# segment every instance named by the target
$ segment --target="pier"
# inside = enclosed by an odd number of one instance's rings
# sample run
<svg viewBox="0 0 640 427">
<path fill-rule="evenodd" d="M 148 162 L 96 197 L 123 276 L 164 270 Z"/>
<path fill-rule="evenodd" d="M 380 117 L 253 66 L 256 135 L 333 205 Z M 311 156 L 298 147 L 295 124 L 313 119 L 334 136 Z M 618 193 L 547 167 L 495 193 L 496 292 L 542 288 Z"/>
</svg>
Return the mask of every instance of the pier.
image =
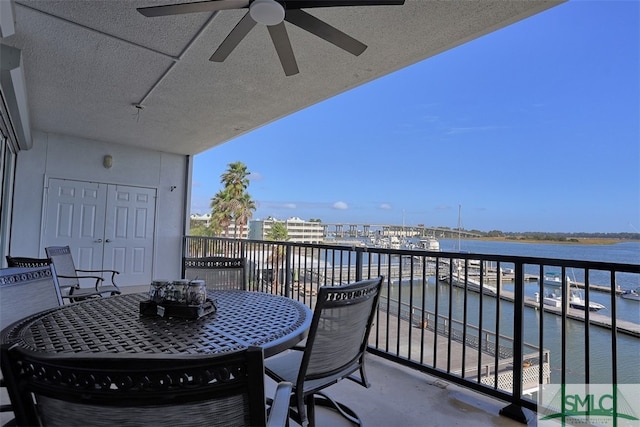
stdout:
<svg viewBox="0 0 640 427">
<path fill-rule="evenodd" d="M 342 266 L 339 270 L 341 275 L 334 277 L 333 270 L 328 270 L 326 274 L 311 270 L 301 272 L 301 276 L 314 283 L 322 283 L 336 284 L 341 283 L 341 278 L 355 277 L 355 266 L 347 267 Z M 413 278 L 411 266 L 398 264 L 383 265 L 381 269 L 383 275 L 388 276 L 389 283 L 398 284 L 401 279 L 404 286 L 413 283 L 421 283 L 421 278 Z M 617 332 L 640 338 L 640 324 L 620 319 L 616 319 L 615 325 Z M 532 297 L 524 296 L 524 306 L 537 310 L 541 308 L 546 312 L 562 316 L 562 308 L 542 304 L 542 300 L 538 301 Z M 498 282 L 498 274 L 495 270 L 486 272 L 483 283 L 493 285 L 500 283 L 513 283 L 515 279 L 513 273 L 501 274 Z M 596 326 L 611 329 L 613 325 L 612 319 L 608 316 L 589 311 L 589 323 Z M 567 307 L 567 318 L 584 322 L 586 318 L 585 311 Z M 514 302 L 515 298 L 514 293 L 501 288 L 495 295 L 492 289 L 489 293 L 485 289 L 485 294 L 490 293 L 495 296 L 499 295 L 502 300 Z M 425 267 L 426 277 L 436 278 L 435 263 L 428 263 Z M 599 292 L 611 293 L 610 288 L 595 284 L 590 284 L 590 289 Z M 541 278 L 535 275 L 525 274 L 525 282 L 538 282 Z M 414 275 L 422 275 L 422 266 L 414 266 Z M 439 282 L 449 283 L 448 275 L 444 275 L 438 278 Z M 572 281 L 571 285 L 583 289 L 585 284 Z M 464 287 L 464 283 L 453 280 L 453 286 Z M 478 292 L 477 287 L 468 285 L 467 289 L 472 292 Z M 479 277 L 479 273 L 474 276 L 470 270 L 468 278 Z M 447 265 L 441 272 L 450 270 L 447 263 L 440 263 Z M 616 289 L 616 293 L 621 292 Z"/>
<path fill-rule="evenodd" d="M 393 348 L 384 349 L 410 360 L 419 360 L 430 367 L 466 378 L 490 386 L 509 391 L 513 390 L 513 356 L 512 347 L 495 344 L 495 335 L 485 331 L 479 334 L 467 325 L 467 331 L 463 331 L 463 325 L 459 324 L 449 326 L 446 318 L 441 316 L 437 322 L 432 312 L 425 317 L 430 320 L 422 323 L 422 316 L 410 312 L 405 305 L 399 314 L 394 310 L 390 312 L 386 311 L 386 299 L 381 298 L 379 311 L 373 327 L 379 332 L 377 343 L 373 333 L 370 338 L 369 345 L 385 348 L 385 342 L 399 343 Z M 528 346 L 528 350 L 523 356 L 523 393 L 528 394 L 538 391 L 541 368 L 543 383 L 549 383 L 551 372 L 549 351 L 543 351 L 543 360 L 540 364 L 538 347 Z M 396 301 L 391 303 L 393 307 L 398 306 Z"/>
<path fill-rule="evenodd" d="M 632 322 L 620 319 L 616 319 L 616 331 L 640 338 L 640 325 Z M 534 298 L 524 296 L 524 302 L 525 306 L 538 310 L 542 306 L 544 311 L 558 315 L 562 315 L 562 308 L 543 304 Z M 589 312 L 589 322 L 590 324 L 610 329 L 612 328 L 612 318 L 595 312 Z M 578 309 L 567 308 L 566 317 L 575 320 L 586 321 L 586 312 Z M 513 302 L 515 298 L 512 292 L 502 291 L 500 298 Z"/>
</svg>

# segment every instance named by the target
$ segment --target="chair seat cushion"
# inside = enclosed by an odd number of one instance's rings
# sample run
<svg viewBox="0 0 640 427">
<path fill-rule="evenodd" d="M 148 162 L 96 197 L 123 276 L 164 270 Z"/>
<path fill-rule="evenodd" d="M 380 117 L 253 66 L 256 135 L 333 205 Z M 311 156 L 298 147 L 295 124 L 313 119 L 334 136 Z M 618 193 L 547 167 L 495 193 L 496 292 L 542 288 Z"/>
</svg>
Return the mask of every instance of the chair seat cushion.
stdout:
<svg viewBox="0 0 640 427">
<path fill-rule="evenodd" d="M 301 363 L 304 352 L 297 350 L 289 350 L 287 351 L 270 357 L 265 360 L 265 370 L 267 375 L 278 382 L 285 381 L 296 384 Z M 339 372 L 318 379 L 305 381 L 303 389 L 304 394 L 324 388 L 328 385 L 336 383 L 341 379 L 359 369 L 359 363 L 356 361 Z"/>
</svg>

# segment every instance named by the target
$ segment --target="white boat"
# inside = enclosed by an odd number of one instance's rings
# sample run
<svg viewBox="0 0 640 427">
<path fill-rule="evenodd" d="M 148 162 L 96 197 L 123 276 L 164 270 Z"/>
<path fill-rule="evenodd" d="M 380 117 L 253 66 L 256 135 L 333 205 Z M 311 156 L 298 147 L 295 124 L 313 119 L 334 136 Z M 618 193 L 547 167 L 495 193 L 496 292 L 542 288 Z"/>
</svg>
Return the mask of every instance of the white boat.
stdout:
<svg viewBox="0 0 640 427">
<path fill-rule="evenodd" d="M 390 243 L 389 245 L 390 249 L 399 250 L 401 249 L 401 244 L 400 239 L 396 236 L 391 236 Z"/>
<path fill-rule="evenodd" d="M 569 303 L 570 307 L 581 310 L 585 310 L 585 301 L 582 295 L 579 291 L 572 290 L 571 293 Z M 590 301 L 589 304 L 589 311 L 598 311 L 605 308 L 605 306 L 596 302 Z"/>
<path fill-rule="evenodd" d="M 633 289 L 629 290 L 625 290 L 620 296 L 625 299 L 631 300 L 640 301 L 640 294 L 637 289 Z"/>
<path fill-rule="evenodd" d="M 427 237 L 429 238 L 424 238 L 419 240 L 418 247 L 419 249 L 428 250 L 426 251 L 439 252 L 440 250 L 440 245 L 438 240 L 434 237 Z"/>
<path fill-rule="evenodd" d="M 465 286 L 465 280 L 464 273 L 454 272 L 451 277 L 452 283 L 454 286 L 464 288 Z M 474 279 L 467 277 L 466 279 L 467 289 L 475 291 L 479 293 L 481 289 L 480 282 Z M 489 295 L 497 295 L 497 290 L 496 286 L 485 283 L 482 286 L 482 293 Z M 448 276 L 443 279 L 448 281 Z"/>
<path fill-rule="evenodd" d="M 546 286 L 561 287 L 562 285 L 562 280 L 561 276 L 557 273 L 553 272 L 549 273 L 546 273 L 543 278 L 543 284 Z M 567 277 L 566 275 L 566 280 L 568 285 L 572 284 L 571 283 L 571 280 L 568 275 Z"/>
<path fill-rule="evenodd" d="M 586 304 L 581 292 L 577 290 L 570 290 L 569 307 L 581 310 L 585 310 Z M 560 309 L 562 302 L 562 297 L 558 296 L 554 293 L 552 293 L 543 297 L 543 304 L 552 306 Z M 596 302 L 590 301 L 589 304 L 589 310 L 594 312 L 606 308 L 605 306 Z"/>
</svg>

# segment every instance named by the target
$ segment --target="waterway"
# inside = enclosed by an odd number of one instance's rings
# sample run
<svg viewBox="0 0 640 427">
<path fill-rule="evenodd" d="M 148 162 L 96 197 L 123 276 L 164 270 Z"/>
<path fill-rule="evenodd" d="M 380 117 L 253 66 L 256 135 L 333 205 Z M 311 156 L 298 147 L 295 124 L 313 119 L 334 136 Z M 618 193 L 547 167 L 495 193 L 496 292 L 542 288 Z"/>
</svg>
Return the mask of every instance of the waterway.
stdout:
<svg viewBox="0 0 640 427">
<path fill-rule="evenodd" d="M 614 340 L 617 348 L 618 358 L 617 382 L 621 384 L 640 384 L 640 338 L 619 333 L 615 334 L 609 329 L 593 325 L 587 325 L 582 321 L 567 319 L 563 324 L 561 316 L 525 307 L 524 320 L 524 341 L 534 345 L 540 345 L 551 353 L 551 383 L 560 383 L 563 365 L 567 383 L 586 383 L 587 353 L 588 353 L 589 383 L 611 383 L 613 378 L 611 357 Z M 573 260 L 582 260 L 636 264 L 640 263 L 640 242 L 621 243 L 609 245 L 540 244 L 463 240 L 460 249 L 470 253 L 512 255 Z M 467 324 L 477 326 L 480 321 L 480 295 L 472 292 L 466 294 L 459 288 L 450 289 L 448 285 L 430 278 L 426 286 L 416 282 L 410 292 L 408 285 L 395 285 L 391 290 L 392 297 L 397 297 L 406 302 L 412 293 L 414 306 L 424 298 L 425 310 L 435 311 L 436 291 L 438 286 L 438 312 L 446 315 L 449 311 L 449 294 L 451 290 L 451 302 L 452 318 L 459 320 L 466 319 Z M 484 295 L 482 299 L 482 328 L 495 333 L 496 313 L 499 317 L 498 332 L 502 335 L 512 336 L 513 304 L 507 301 L 497 301 L 496 297 Z M 640 302 L 623 299 L 611 294 L 591 291 L 589 296 L 592 301 L 599 302 L 607 307 L 597 313 L 610 316 L 611 299 L 616 298 L 617 318 L 640 324 Z M 640 286 L 638 274 L 616 277 L 616 284 L 625 289 L 632 289 Z M 592 284 L 609 285 L 609 276 L 592 272 L 589 278 Z M 458 240 L 444 240 L 440 241 L 441 251 L 457 251 Z M 541 289 L 536 281 L 525 284 L 525 294 L 532 296 Z M 584 281 L 584 271 L 571 271 L 572 280 Z M 564 353 L 562 349 L 562 333 L 564 329 L 566 342 Z M 503 289 L 513 291 L 514 284 L 505 284 Z"/>
</svg>

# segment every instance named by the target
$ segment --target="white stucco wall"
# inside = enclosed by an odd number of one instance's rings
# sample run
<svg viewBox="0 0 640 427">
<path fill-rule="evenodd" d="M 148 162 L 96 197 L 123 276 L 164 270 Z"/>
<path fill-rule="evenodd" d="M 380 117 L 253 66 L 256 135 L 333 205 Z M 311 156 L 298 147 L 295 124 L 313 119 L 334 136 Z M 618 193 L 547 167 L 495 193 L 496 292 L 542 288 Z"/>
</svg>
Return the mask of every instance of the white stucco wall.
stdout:
<svg viewBox="0 0 640 427">
<path fill-rule="evenodd" d="M 10 244 L 10 253 L 15 256 L 45 257 L 41 233 L 44 187 L 49 178 L 68 179 L 154 188 L 157 192 L 153 277 L 180 277 L 182 238 L 188 219 L 186 214 L 189 165 L 188 158 L 182 155 L 171 154 L 61 135 L 33 132 L 33 149 L 19 152 L 17 157 L 14 211 Z M 103 167 L 103 157 L 108 154 L 113 157 L 113 166 L 109 169 Z"/>
</svg>

